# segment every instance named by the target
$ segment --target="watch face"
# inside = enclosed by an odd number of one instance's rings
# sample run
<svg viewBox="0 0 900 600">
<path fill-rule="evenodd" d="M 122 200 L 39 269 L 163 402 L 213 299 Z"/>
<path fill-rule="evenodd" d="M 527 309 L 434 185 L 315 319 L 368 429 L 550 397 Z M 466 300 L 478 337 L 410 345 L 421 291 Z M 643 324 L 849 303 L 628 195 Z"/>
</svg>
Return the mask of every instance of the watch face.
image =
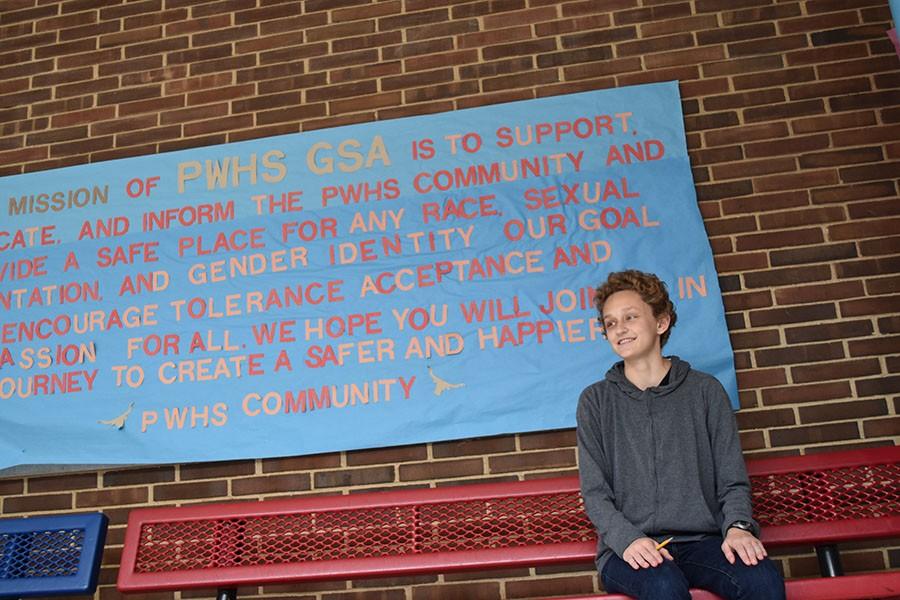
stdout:
<svg viewBox="0 0 900 600">
<path fill-rule="evenodd" d="M 746 521 L 736 521 L 731 524 L 731 527 L 733 527 L 741 529 L 749 532 L 752 528 L 752 524 Z"/>
</svg>

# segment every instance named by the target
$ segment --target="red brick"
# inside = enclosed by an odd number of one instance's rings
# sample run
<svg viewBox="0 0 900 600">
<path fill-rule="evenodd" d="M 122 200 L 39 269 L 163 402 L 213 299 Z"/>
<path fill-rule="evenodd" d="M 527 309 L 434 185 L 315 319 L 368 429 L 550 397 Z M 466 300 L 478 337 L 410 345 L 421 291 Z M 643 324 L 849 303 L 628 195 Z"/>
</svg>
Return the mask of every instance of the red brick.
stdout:
<svg viewBox="0 0 900 600">
<path fill-rule="evenodd" d="M 181 126 L 176 124 L 168 126 L 149 129 L 133 132 L 119 134 L 116 138 L 116 146 L 119 147 L 163 141 L 180 137 L 181 131 Z"/>
<path fill-rule="evenodd" d="M 72 501 L 72 493 L 66 494 L 29 495 L 23 496 L 10 496 L 3 498 L 3 514 L 7 515 L 15 513 L 30 513 L 44 511 L 50 511 L 69 510 L 73 508 Z"/>
<path fill-rule="evenodd" d="M 252 68 L 239 71 L 236 75 L 236 83 L 244 83 L 254 81 L 259 81 L 303 74 L 306 70 L 304 60 L 296 61 Z M 225 79 L 225 83 L 232 83 L 232 73 L 219 73 L 208 77 L 221 77 Z M 169 85 L 177 85 L 176 81 Z M 201 87 L 217 87 L 204 85 Z"/>
<path fill-rule="evenodd" d="M 470 65 L 478 62 L 478 51 L 474 49 L 431 55 L 428 55 L 406 59 L 403 63 L 407 72 L 434 69 L 439 67 L 457 65 Z M 534 66 L 532 60 L 529 56 L 526 60 L 530 66 Z M 460 72 L 468 67 L 461 67 Z M 467 76 L 461 75 L 462 79 Z"/>
<path fill-rule="evenodd" d="M 694 49 L 684 50 L 678 50 L 647 55 L 644 58 L 647 67 L 653 69 L 661 67 L 680 65 L 691 65 L 725 59 L 726 54 L 724 46 L 718 45 L 716 46 L 707 46 Z"/>
<path fill-rule="evenodd" d="M 24 479 L 14 479 L 4 478 L 0 480 L 0 496 L 5 496 L 21 494 L 24 492 Z"/>
<path fill-rule="evenodd" d="M 841 240 L 848 240 L 884 236 L 892 234 L 900 230 L 900 218 L 884 219 L 872 221 L 857 221 L 852 223 L 832 225 L 828 227 L 828 233 L 829 239 L 836 241 Z"/>
<path fill-rule="evenodd" d="M 505 585 L 506 591 L 506 598 L 511 599 L 520 598 L 551 597 L 581 594 L 590 594 L 594 591 L 593 578 L 589 573 L 578 576 L 535 578 L 530 578 L 523 580 L 507 581 Z"/>
<path fill-rule="evenodd" d="M 114 89 L 119 87 L 119 80 L 115 77 L 108 77 L 64 85 L 56 86 L 55 92 L 56 98 L 63 98 L 75 96 L 81 96 Z"/>
<path fill-rule="evenodd" d="M 327 113 L 325 103 L 319 103 L 317 104 L 305 104 L 296 107 L 283 109 L 278 109 L 256 113 L 256 121 L 257 125 L 262 125 L 290 121 L 303 121 L 307 119 L 323 116 Z"/>
<path fill-rule="evenodd" d="M 452 18 L 455 19 L 493 14 L 511 10 L 518 10 L 524 8 L 526 4 L 525 0 L 481 0 L 483 1 L 456 5 L 452 7 Z M 424 7 L 428 7 L 433 4 L 433 0 L 418 0 L 418 4 L 420 4 Z M 405 3 L 407 10 L 412 10 L 412 7 L 416 6 L 416 0 L 409 0 Z M 538 4 L 534 2 L 530 4 Z"/>
<path fill-rule="evenodd" d="M 751 311 L 749 316 L 751 324 L 755 327 L 809 322 L 821 320 L 833 319 L 837 317 L 835 305 L 831 303 L 821 304 Z"/>
<path fill-rule="evenodd" d="M 778 304 L 800 304 L 825 300 L 842 300 L 848 298 L 856 298 L 866 294 L 860 281 L 846 281 L 846 282 L 786 287 L 775 290 L 775 299 Z"/>
<path fill-rule="evenodd" d="M 443 584 L 439 586 L 416 586 L 412 588 L 412 600 L 432 600 L 439 598 L 446 600 L 497 600 L 501 599 L 499 582 L 483 581 L 475 583 Z M 406 598 L 405 594 L 398 597 L 397 600 L 402 600 Z M 385 598 L 385 600 L 393 600 Z"/>
<path fill-rule="evenodd" d="M 154 113 L 131 117 L 121 117 L 117 119 L 109 121 L 93 123 L 90 128 L 91 136 L 99 136 L 152 127 L 158 125 L 158 115 Z"/>
<path fill-rule="evenodd" d="M 873 331 L 872 323 L 867 320 L 845 321 L 833 323 L 817 324 L 812 326 L 790 327 L 785 329 L 785 338 L 788 343 L 797 343 L 858 337 L 871 335 Z"/>
<path fill-rule="evenodd" d="M 765 429 L 796 424 L 793 410 L 789 409 L 763 409 L 765 410 L 748 411 L 742 410 L 737 413 L 736 416 L 739 427 L 742 431 L 754 429 Z"/>
<path fill-rule="evenodd" d="M 96 22 L 98 17 L 98 13 L 94 11 L 90 11 L 81 13 L 50 17 L 38 20 L 34 23 L 36 31 L 45 31 L 58 30 L 87 24 Z"/>
<path fill-rule="evenodd" d="M 802 445 L 844 440 L 859 439 L 859 431 L 857 423 L 847 423 L 818 424 L 813 426 L 776 429 L 769 432 L 771 442 L 773 447 Z"/>
<path fill-rule="evenodd" d="M 55 129 L 31 134 L 25 137 L 27 145 L 37 145 L 70 140 L 80 140 L 85 138 L 87 133 L 87 126 L 83 126 Z"/>
<path fill-rule="evenodd" d="M 115 118 L 115 107 L 105 107 L 95 108 L 55 115 L 51 119 L 51 124 L 54 128 L 58 127 L 63 128 L 77 125 L 93 123 L 97 121 Z"/>
<path fill-rule="evenodd" d="M 730 198 L 750 195 L 753 191 L 753 185 L 750 179 L 722 183 L 699 185 L 697 187 L 697 193 L 699 201 L 714 200 L 719 200 L 725 198 Z"/>
<path fill-rule="evenodd" d="M 738 90 L 760 88 L 767 88 L 775 86 L 782 86 L 815 80 L 815 70 L 810 67 L 802 67 L 798 68 L 781 68 L 769 71 L 760 72 L 744 75 L 738 75 L 732 78 L 734 88 Z"/>
<path fill-rule="evenodd" d="M 232 494 L 236 496 L 249 495 L 258 495 L 278 493 L 294 493 L 311 489 L 311 482 L 308 474 L 287 474 L 283 475 L 268 475 L 260 477 L 236 478 L 231 481 Z"/>
<path fill-rule="evenodd" d="M 145 56 L 182 50 L 189 46 L 189 40 L 187 36 L 181 37 L 169 37 L 161 40 L 126 46 L 124 49 L 125 57 L 130 59 Z"/>
<path fill-rule="evenodd" d="M 531 433 L 524 433 L 519 435 L 520 441 L 520 448 L 524 451 L 542 449 L 554 449 L 568 446 L 575 447 L 576 443 L 576 436 L 574 428 L 554 431 Z"/>
<path fill-rule="evenodd" d="M 394 463 L 427 460 L 427 448 L 422 445 L 413 445 L 411 446 L 401 446 L 389 448 L 366 450 L 351 451 L 346 453 L 346 462 L 347 466 L 352 466 L 375 465 L 381 463 Z"/>
<path fill-rule="evenodd" d="M 115 75 L 134 72 L 143 73 L 150 70 L 163 67 L 163 57 L 160 55 L 154 55 L 126 61 L 122 61 L 99 65 L 98 72 L 100 76 Z"/>
<path fill-rule="evenodd" d="M 197 120 L 206 119 L 227 114 L 229 110 L 228 104 L 223 102 L 222 104 L 208 105 L 164 112 L 160 114 L 160 121 L 162 125 L 177 123 L 182 123 Z"/>
<path fill-rule="evenodd" d="M 723 296 L 723 300 L 727 311 L 747 310 L 749 309 L 767 307 L 772 305 L 772 297 L 770 291 L 766 290 L 764 291 L 758 291 L 739 293 L 728 293 Z"/>
<path fill-rule="evenodd" d="M 813 365 L 796 366 L 791 369 L 792 377 L 795 383 L 806 383 L 860 377 L 880 373 L 881 369 L 877 359 L 864 359 L 860 360 L 848 360 L 832 363 L 825 363 Z"/>
<path fill-rule="evenodd" d="M 485 60 L 494 60 L 507 57 L 531 54 L 541 54 L 557 50 L 556 42 L 552 39 L 542 39 L 544 40 L 524 41 L 519 43 L 494 45 L 488 46 L 482 49 L 482 55 Z"/>
<path fill-rule="evenodd" d="M 385 91 L 389 91 L 432 84 L 437 84 L 452 81 L 454 80 L 454 73 L 453 69 L 448 68 L 427 72 L 419 72 L 411 74 L 385 78 L 381 82 L 381 89 Z"/>
<path fill-rule="evenodd" d="M 805 32 L 813 32 L 820 31 L 827 28 L 845 25 L 859 24 L 859 17 L 855 11 L 847 11 L 807 17 L 804 17 L 795 19 L 783 20 L 778 23 L 778 29 L 780 34 L 787 34 Z"/>
<path fill-rule="evenodd" d="M 320 13 L 316 14 L 296 15 L 291 17 L 273 20 L 260 23 L 260 35 L 266 35 L 277 33 L 296 31 L 303 31 L 310 28 L 326 25 L 329 21 L 327 13 Z M 298 10 L 302 10 L 302 5 L 298 4 Z M 332 22 L 340 22 L 337 18 Z"/>
<path fill-rule="evenodd" d="M 791 100 L 803 100 L 811 98 L 829 97 L 829 104 L 834 111 L 845 110 L 851 110 L 857 107 L 851 106 L 852 102 L 845 99 L 847 97 L 836 98 L 832 97 L 847 94 L 857 95 L 872 90 L 868 79 L 864 78 L 848 79 L 811 83 L 789 87 L 789 96 Z M 866 99 L 859 102 L 860 108 L 871 107 L 872 100 Z"/>
<path fill-rule="evenodd" d="M 799 136 L 782 139 L 746 144 L 744 148 L 747 158 L 778 156 L 787 154 L 794 155 L 800 154 L 800 166 L 810 166 L 803 163 L 807 153 L 830 147 L 830 140 L 826 134 L 819 135 Z"/>
<path fill-rule="evenodd" d="M 844 351 L 841 342 L 831 342 L 826 343 L 803 345 L 792 345 L 787 347 L 759 350 L 755 352 L 756 364 L 761 367 L 767 367 L 779 365 L 788 365 L 800 363 L 819 362 L 844 358 Z"/>
<path fill-rule="evenodd" d="M 103 474 L 103 487 L 109 487 L 142 484 L 148 484 L 174 481 L 175 475 L 175 470 L 173 466 L 165 466 L 161 467 L 139 468 L 110 471 Z"/>
<path fill-rule="evenodd" d="M 896 416 L 880 419 L 871 419 L 863 422 L 863 430 L 865 438 L 883 437 L 894 438 L 900 429 L 900 417 Z"/>
<path fill-rule="evenodd" d="M 50 157 L 58 157 L 83 154 L 91 153 L 107 149 L 113 147 L 114 139 L 110 137 L 81 140 L 53 144 L 50 149 Z"/>
<path fill-rule="evenodd" d="M 230 15 L 226 14 L 215 15 L 198 18 L 194 17 L 186 20 L 181 20 L 165 25 L 165 36 L 170 37 L 212 30 L 222 27 L 226 27 L 231 24 Z"/>
<path fill-rule="evenodd" d="M 749 123 L 774 120 L 800 117 L 825 113 L 826 111 L 822 99 L 810 99 L 812 100 L 793 101 L 765 106 L 748 108 L 743 111 L 745 122 Z"/>
<path fill-rule="evenodd" d="M 129 17 L 124 20 L 124 29 L 131 29 L 147 27 L 153 25 L 162 25 L 174 22 L 185 21 L 188 17 L 188 11 L 184 9 L 176 9 L 174 10 L 168 10 L 150 13 Z"/>
<path fill-rule="evenodd" d="M 799 409 L 801 423 L 821 423 L 829 421 L 843 421 L 868 417 L 878 417 L 888 414 L 887 404 L 881 398 L 873 400 L 855 400 L 848 402 L 835 402 L 825 403 L 814 406 L 804 406 Z"/>
<path fill-rule="evenodd" d="M 736 246 L 736 251 L 748 251 L 764 249 L 772 249 L 790 246 L 798 246 L 821 243 L 823 238 L 821 229 L 814 228 L 812 229 L 797 229 L 785 231 L 743 235 L 737 237 Z"/>
<path fill-rule="evenodd" d="M 895 236 L 863 241 L 858 244 L 860 251 L 863 256 L 876 256 L 888 254 L 895 254 L 900 253 L 900 237 Z"/>
<path fill-rule="evenodd" d="M 722 165 L 717 165 L 712 168 L 713 175 L 716 180 L 731 179 L 746 177 L 752 177 L 769 174 L 796 171 L 797 167 L 794 157 L 784 157 L 782 158 L 769 158 L 758 160 L 746 160 L 739 162 Z"/>
<path fill-rule="evenodd" d="M 892 56 L 878 56 L 833 63 L 818 66 L 819 77 L 821 80 L 850 77 L 856 75 L 865 75 L 884 72 L 890 72 L 896 68 L 896 64 L 892 67 Z M 844 46 L 839 49 L 844 52 L 848 47 Z M 850 57 L 849 53 L 843 57 Z"/>
<path fill-rule="evenodd" d="M 432 454 L 434 458 L 443 458 L 512 452 L 516 450 L 516 444 L 514 436 L 499 436 L 501 437 L 480 438 L 436 443 L 432 444 Z"/>
<path fill-rule="evenodd" d="M 119 488 L 91 491 L 86 491 L 76 492 L 75 499 L 75 508 L 86 508 L 110 506 L 117 506 L 146 503 L 149 495 L 147 487 L 125 487 Z"/>
<path fill-rule="evenodd" d="M 575 451 L 570 449 L 559 449 L 561 450 L 543 451 L 494 456 L 487 458 L 491 473 L 504 473 L 527 470 L 534 470 L 573 466 L 575 465 Z"/>
<path fill-rule="evenodd" d="M 838 278 L 847 278 L 871 275 L 890 274 L 900 271 L 900 257 L 892 257 L 878 258 L 869 260 L 849 261 L 835 264 L 835 268 Z"/>
<path fill-rule="evenodd" d="M 459 68 L 460 77 L 464 79 L 469 79 L 490 77 L 498 75 L 532 70 L 534 67 L 534 61 L 532 57 L 518 57 L 514 58 L 491 62 L 483 62 Z"/>
<path fill-rule="evenodd" d="M 354 20 L 380 17 L 395 14 L 399 14 L 403 9 L 403 3 L 399 0 L 380 2 L 373 5 L 364 5 L 330 11 L 331 18 L 333 22 L 340 22 Z"/>
<path fill-rule="evenodd" d="M 398 91 L 384 94 L 373 94 L 359 98 L 350 98 L 329 103 L 330 108 L 329 112 L 334 115 L 338 115 L 363 110 L 369 110 L 391 106 L 396 106 L 401 103 L 403 94 Z"/>
<path fill-rule="evenodd" d="M 392 465 L 334 471 L 322 471 L 314 474 L 314 485 L 316 489 L 339 487 L 348 487 L 395 482 L 395 469 Z"/>
<path fill-rule="evenodd" d="M 737 143 L 759 140 L 773 139 L 778 141 L 772 143 L 783 143 L 791 141 L 783 139 L 788 136 L 788 126 L 782 122 L 774 122 L 749 125 L 743 125 L 739 127 L 708 131 L 703 134 L 706 142 L 709 146 L 725 146 Z"/>
<path fill-rule="evenodd" d="M 727 254 L 715 254 L 714 258 L 717 269 L 719 273 L 742 272 L 748 270 L 768 268 L 769 264 L 766 253 L 762 252 L 755 253 Z"/>
<path fill-rule="evenodd" d="M 874 315 L 895 312 L 897 306 L 900 306 L 900 295 L 889 296 L 871 297 L 862 299 L 842 301 L 840 304 L 841 315 L 844 317 L 867 315 Z"/>
<path fill-rule="evenodd" d="M 515 25 L 520 25 L 544 23 L 548 21 L 553 21 L 557 16 L 557 12 L 556 7 L 550 6 L 527 9 L 527 10 L 505 12 L 498 14 L 485 16 L 482 20 L 484 29 L 493 29 Z"/>
<path fill-rule="evenodd" d="M 859 202 L 848 206 L 848 212 L 851 219 L 860 219 L 891 216 L 900 214 L 900 203 L 893 199 L 888 200 L 884 200 L 868 202 Z"/>
<path fill-rule="evenodd" d="M 754 188 L 759 191 L 801 190 L 819 186 L 836 184 L 840 179 L 836 170 L 832 169 L 822 169 L 820 170 L 807 170 L 796 173 L 760 177 L 754 180 Z"/>
<path fill-rule="evenodd" d="M 335 54 L 347 53 L 356 50 L 358 55 L 363 53 L 360 51 L 368 51 L 367 54 L 373 53 L 378 54 L 378 48 L 403 42 L 403 37 L 402 32 L 398 31 L 393 31 L 384 33 L 376 33 L 333 40 L 331 43 L 331 52 L 323 56 L 317 57 L 317 63 L 330 58 L 334 60 L 340 59 Z"/>
<path fill-rule="evenodd" d="M 879 295 L 892 293 L 900 290 L 900 275 L 896 275 L 890 277 L 866 280 L 866 292 L 870 295 Z"/>
<path fill-rule="evenodd" d="M 764 388 L 787 384 L 787 375 L 785 369 L 781 368 L 772 368 L 770 369 L 756 369 L 749 371 L 741 371 L 736 374 L 739 389 L 743 390 L 757 388 Z"/>
<path fill-rule="evenodd" d="M 591 63 L 604 61 L 613 58 L 612 50 L 606 46 L 600 47 L 584 48 L 577 50 L 568 50 L 560 52 L 539 55 L 537 58 L 538 67 L 543 69 L 552 67 L 582 63 Z"/>
<path fill-rule="evenodd" d="M 761 391 L 763 403 L 770 406 L 775 405 L 803 403 L 818 403 L 830 400 L 848 398 L 853 394 L 847 381 L 834 381 L 832 382 L 802 384 L 798 383 L 782 387 L 771 387 Z"/>
<path fill-rule="evenodd" d="M 843 203 L 849 201 L 883 197 L 892 198 L 895 194 L 895 186 L 893 181 L 882 181 L 880 182 L 862 183 L 851 186 L 842 185 L 837 187 L 812 190 L 811 194 L 811 198 L 814 204 L 837 203 Z"/>
<path fill-rule="evenodd" d="M 550 37 L 562 34 L 595 29 L 600 29 L 609 27 L 611 23 L 610 14 L 606 13 L 566 19 L 553 20 L 535 25 L 534 30 L 537 37 Z"/>
<path fill-rule="evenodd" d="M 834 131 L 851 128 L 867 127 L 876 124 L 876 117 L 874 111 L 860 111 L 851 113 L 831 114 L 826 116 L 802 118 L 792 121 L 792 129 L 798 134 L 819 132 L 824 131 Z"/>
<path fill-rule="evenodd" d="M 642 51 L 636 48 L 635 44 L 640 45 L 643 50 L 648 52 L 659 49 L 659 44 L 666 44 L 662 39 L 658 42 L 647 40 L 643 43 L 639 42 L 629 43 L 617 43 L 635 39 L 638 35 L 635 26 L 607 28 L 561 36 L 561 48 L 566 49 L 571 49 L 589 46 L 610 45 L 616 42 L 619 57 L 642 53 Z M 670 49 L 693 46 L 693 40 L 686 40 L 683 44 L 678 42 L 675 38 L 686 36 L 674 36 L 667 39 Z"/>
<path fill-rule="evenodd" d="M 97 473 L 73 473 L 58 476 L 36 477 L 32 477 L 28 479 L 28 489 L 29 493 L 41 493 L 65 491 L 97 487 Z"/>
<path fill-rule="evenodd" d="M 871 339 L 850 341 L 848 345 L 850 356 L 856 357 L 867 356 L 879 356 L 900 353 L 900 336 L 891 336 L 889 337 L 876 337 Z"/>
<path fill-rule="evenodd" d="M 842 207 L 834 206 L 776 212 L 760 215 L 759 220 L 763 229 L 781 229 L 824 223 L 847 220 L 847 215 Z M 793 230 L 798 232 L 805 230 Z"/>
<path fill-rule="evenodd" d="M 879 25 L 857 25 L 859 26 L 842 27 L 821 31 L 817 31 L 811 34 L 810 38 L 814 46 L 824 46 L 841 44 L 863 40 L 880 38 L 883 34 L 883 27 Z"/>
<path fill-rule="evenodd" d="M 158 153 L 180 150 L 223 144 L 231 141 L 226 133 L 219 133 L 200 137 L 184 138 L 158 144 Z"/>
<path fill-rule="evenodd" d="M 886 377 L 878 377 L 873 379 L 859 380 L 855 382 L 857 393 L 860 396 L 896 394 L 900 391 L 900 376 L 890 376 Z"/>
<path fill-rule="evenodd" d="M 226 480 L 213 480 L 215 481 L 166 484 L 161 484 L 154 486 L 153 493 L 153 501 L 164 501 L 193 499 L 223 497 L 227 496 L 228 490 L 227 491 L 228 483 Z"/>
<path fill-rule="evenodd" d="M 440 461 L 433 461 L 413 464 L 401 465 L 399 469 L 399 480 L 404 481 L 431 480 L 435 479 L 479 476 L 484 474 L 484 462 L 479 458 L 467 459 Z"/>
<path fill-rule="evenodd" d="M 699 78 L 699 68 L 695 65 L 680 66 L 650 70 L 641 70 L 638 72 L 621 75 L 618 79 L 619 85 L 634 85 L 676 80 L 681 81 L 695 80 Z"/>
<path fill-rule="evenodd" d="M 448 84 L 419 88 L 405 91 L 404 96 L 406 103 L 412 103 L 425 102 L 457 96 L 473 94 L 477 94 L 479 90 L 477 82 L 457 82 Z"/>
<path fill-rule="evenodd" d="M 262 459 L 262 473 L 268 473 L 287 471 L 301 471 L 333 468 L 341 465 L 341 455 L 337 453 L 282 458 Z"/>
</svg>

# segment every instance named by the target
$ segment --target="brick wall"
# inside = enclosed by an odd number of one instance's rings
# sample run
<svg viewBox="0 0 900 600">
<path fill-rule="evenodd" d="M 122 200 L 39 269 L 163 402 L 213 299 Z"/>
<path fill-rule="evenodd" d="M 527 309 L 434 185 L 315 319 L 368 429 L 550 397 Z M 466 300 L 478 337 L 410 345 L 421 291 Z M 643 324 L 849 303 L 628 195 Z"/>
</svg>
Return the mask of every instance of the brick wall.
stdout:
<svg viewBox="0 0 900 600">
<path fill-rule="evenodd" d="M 790 454 L 898 443 L 900 401 L 900 62 L 885 34 L 891 19 L 885 0 L 576 0 L 487 0 L 441 4 L 440 0 L 189 1 L 185 0 L 4 0 L 0 5 L 0 174 L 5 175 L 328 127 L 566 93 L 672 79 L 681 81 L 688 140 L 701 208 L 716 257 L 737 364 L 742 408 L 738 416 L 747 454 Z M 452 484 L 476 480 L 540 477 L 575 470 L 574 433 L 565 431 L 304 457 L 0 478 L 1 516 L 102 508 L 112 521 L 98 598 L 117 599 L 114 583 L 128 509 L 146 505 L 265 498 L 296 493 L 345 493 L 390 487 Z M 467 598 L 491 600 L 580 593 L 597 586 L 591 564 L 565 567 L 255 588 L 241 594 L 332 600 Z M 848 572 L 900 566 L 899 544 L 849 546 L 844 559 Z M 787 575 L 812 575 L 816 570 L 814 557 L 799 550 L 778 554 Z M 181 594 L 184 598 L 205 597 L 208 591 Z M 153 600 L 167 600 L 176 594 L 153 594 Z"/>
</svg>

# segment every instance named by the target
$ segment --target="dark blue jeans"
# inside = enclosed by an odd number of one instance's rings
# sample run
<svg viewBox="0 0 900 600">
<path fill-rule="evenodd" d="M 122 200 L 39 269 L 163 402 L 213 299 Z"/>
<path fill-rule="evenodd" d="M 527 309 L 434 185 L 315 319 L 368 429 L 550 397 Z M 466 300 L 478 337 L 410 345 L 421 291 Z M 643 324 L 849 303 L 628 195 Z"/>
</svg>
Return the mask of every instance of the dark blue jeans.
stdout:
<svg viewBox="0 0 900 600">
<path fill-rule="evenodd" d="M 613 555 L 604 566 L 601 577 L 605 589 L 609 592 L 622 593 L 641 600 L 690 600 L 689 588 L 693 587 L 708 590 L 728 600 L 785 600 L 785 592 L 783 579 L 770 559 L 765 559 L 755 566 L 747 566 L 737 557 L 734 565 L 727 561 L 721 549 L 722 537 L 712 537 L 694 542 L 671 543 L 667 547 L 674 560 L 665 560 L 660 566 L 635 570 L 619 556 Z"/>
</svg>

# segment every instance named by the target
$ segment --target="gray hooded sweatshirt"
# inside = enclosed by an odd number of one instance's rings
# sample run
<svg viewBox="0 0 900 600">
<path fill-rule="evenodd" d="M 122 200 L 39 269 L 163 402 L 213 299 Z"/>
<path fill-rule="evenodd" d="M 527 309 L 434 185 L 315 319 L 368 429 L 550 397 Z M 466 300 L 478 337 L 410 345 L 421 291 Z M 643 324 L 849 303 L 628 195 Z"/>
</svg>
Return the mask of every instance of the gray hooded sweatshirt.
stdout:
<svg viewBox="0 0 900 600">
<path fill-rule="evenodd" d="M 600 572 L 613 551 L 620 556 L 635 539 L 646 536 L 660 540 L 673 535 L 676 541 L 692 541 L 711 535 L 724 535 L 730 524 L 738 520 L 751 522 L 758 536 L 758 526 L 751 518 L 750 488 L 733 411 L 722 385 L 713 376 L 691 369 L 688 363 L 673 355 L 670 372 L 661 385 L 642 391 L 625 378 L 623 361 L 616 364 L 607 372 L 605 379 L 591 385 L 582 392 L 577 411 L 577 431 L 581 488 L 587 514 L 599 533 L 597 565 Z"/>
</svg>

